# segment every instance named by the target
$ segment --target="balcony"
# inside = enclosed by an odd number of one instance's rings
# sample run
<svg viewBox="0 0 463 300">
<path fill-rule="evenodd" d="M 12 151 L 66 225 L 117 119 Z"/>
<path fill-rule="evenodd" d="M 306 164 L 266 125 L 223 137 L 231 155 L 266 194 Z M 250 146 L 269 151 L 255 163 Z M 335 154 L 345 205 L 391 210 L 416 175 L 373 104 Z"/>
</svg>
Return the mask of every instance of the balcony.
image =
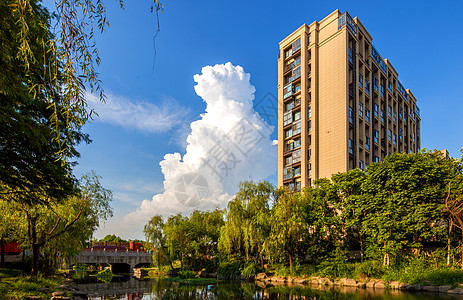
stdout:
<svg viewBox="0 0 463 300">
<path fill-rule="evenodd" d="M 284 85 L 283 91 L 284 95 L 283 93 L 283 99 L 285 99 L 293 95 L 293 93 L 292 84 L 290 83 L 285 86 Z"/>
</svg>

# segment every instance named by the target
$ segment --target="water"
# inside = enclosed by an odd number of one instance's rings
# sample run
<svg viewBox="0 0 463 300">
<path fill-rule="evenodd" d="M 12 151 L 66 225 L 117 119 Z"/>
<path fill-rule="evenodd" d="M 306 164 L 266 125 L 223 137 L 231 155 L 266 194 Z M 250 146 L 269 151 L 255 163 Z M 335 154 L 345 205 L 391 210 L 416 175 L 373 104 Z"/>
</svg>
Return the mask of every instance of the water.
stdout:
<svg viewBox="0 0 463 300">
<path fill-rule="evenodd" d="M 83 283 L 77 284 L 79 289 L 88 293 L 90 299 L 127 299 L 131 300 L 142 299 L 304 299 L 309 300 L 332 299 L 381 300 L 379 299 L 398 300 L 463 300 L 463 296 L 432 293 L 406 293 L 395 291 L 372 290 L 368 289 L 365 290 L 346 287 L 336 287 L 332 288 L 315 286 L 298 285 L 288 286 L 265 286 L 262 282 L 257 284 L 244 282 L 220 283 L 212 285 L 196 285 L 180 284 L 159 279 L 140 280 L 126 277 L 127 278 L 115 278 L 111 283 L 97 282 Z"/>
</svg>

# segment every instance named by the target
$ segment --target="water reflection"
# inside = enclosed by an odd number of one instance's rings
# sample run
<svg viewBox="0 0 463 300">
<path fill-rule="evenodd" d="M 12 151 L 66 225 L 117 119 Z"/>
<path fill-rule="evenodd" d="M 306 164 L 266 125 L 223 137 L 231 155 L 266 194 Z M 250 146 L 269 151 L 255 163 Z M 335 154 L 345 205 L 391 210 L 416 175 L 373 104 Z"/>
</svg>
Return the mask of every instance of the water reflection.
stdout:
<svg viewBox="0 0 463 300">
<path fill-rule="evenodd" d="M 404 293 L 397 291 L 391 291 L 349 288 L 347 287 L 334 287 L 336 288 L 313 286 L 298 285 L 288 286 L 266 286 L 262 284 L 258 284 L 242 282 L 226 283 L 219 283 L 211 286 L 205 285 L 196 285 L 180 284 L 162 280 L 140 280 L 132 278 L 126 278 L 124 281 L 105 283 L 100 282 L 96 283 L 82 283 L 77 285 L 79 289 L 88 293 L 90 299 L 127 299 L 131 300 L 140 299 L 290 299 L 319 300 L 323 299 L 336 300 L 340 299 L 365 300 L 377 300 L 381 299 L 394 300 L 439 300 L 450 299 L 455 300 L 459 299 L 463 300 L 463 296 L 455 295 L 428 293 Z"/>
</svg>

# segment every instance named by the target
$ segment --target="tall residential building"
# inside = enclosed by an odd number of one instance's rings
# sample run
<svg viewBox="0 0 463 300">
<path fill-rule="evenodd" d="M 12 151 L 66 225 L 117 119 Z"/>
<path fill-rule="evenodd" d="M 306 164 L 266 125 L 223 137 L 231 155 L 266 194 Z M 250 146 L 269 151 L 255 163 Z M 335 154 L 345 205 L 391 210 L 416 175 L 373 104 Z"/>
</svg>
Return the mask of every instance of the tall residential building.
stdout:
<svg viewBox="0 0 463 300">
<path fill-rule="evenodd" d="M 358 18 L 352 18 L 347 12 L 343 13 L 337 10 L 319 22 L 303 25 L 279 43 L 280 51 L 278 62 L 278 186 L 286 185 L 295 190 L 311 185 L 315 179 L 327 177 L 356 168 L 364 169 L 369 163 L 382 161 L 385 156 L 397 152 L 417 152 L 420 147 L 420 112 L 412 92 L 404 87 L 399 80 L 397 72 L 389 60 L 383 59 L 372 43 L 372 38 Z"/>
</svg>

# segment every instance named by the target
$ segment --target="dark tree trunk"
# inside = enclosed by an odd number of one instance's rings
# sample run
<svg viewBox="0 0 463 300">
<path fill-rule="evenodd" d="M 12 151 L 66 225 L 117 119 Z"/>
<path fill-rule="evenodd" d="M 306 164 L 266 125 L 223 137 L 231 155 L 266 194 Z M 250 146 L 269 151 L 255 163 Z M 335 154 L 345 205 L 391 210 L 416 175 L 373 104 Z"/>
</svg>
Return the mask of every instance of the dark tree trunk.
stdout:
<svg viewBox="0 0 463 300">
<path fill-rule="evenodd" d="M 5 259 L 4 255 L 5 249 L 5 241 L 3 236 L 2 235 L 0 242 L 0 246 L 1 250 L 0 248 L 1 254 L 0 263 L 0 267 L 3 268 L 5 267 Z"/>
</svg>

